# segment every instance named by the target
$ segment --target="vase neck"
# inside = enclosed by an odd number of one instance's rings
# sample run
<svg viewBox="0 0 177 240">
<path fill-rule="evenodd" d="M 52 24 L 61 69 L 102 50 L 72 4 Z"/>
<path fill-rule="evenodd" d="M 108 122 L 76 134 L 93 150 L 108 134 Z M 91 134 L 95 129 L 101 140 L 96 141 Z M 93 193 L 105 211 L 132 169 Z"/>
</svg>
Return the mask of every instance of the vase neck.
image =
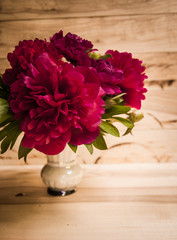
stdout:
<svg viewBox="0 0 177 240">
<path fill-rule="evenodd" d="M 69 146 L 66 146 L 64 150 L 60 153 L 56 155 L 46 155 L 47 157 L 47 161 L 49 165 L 56 165 L 63 166 L 70 165 L 74 163 L 76 158 L 76 154 L 71 150 Z"/>
</svg>

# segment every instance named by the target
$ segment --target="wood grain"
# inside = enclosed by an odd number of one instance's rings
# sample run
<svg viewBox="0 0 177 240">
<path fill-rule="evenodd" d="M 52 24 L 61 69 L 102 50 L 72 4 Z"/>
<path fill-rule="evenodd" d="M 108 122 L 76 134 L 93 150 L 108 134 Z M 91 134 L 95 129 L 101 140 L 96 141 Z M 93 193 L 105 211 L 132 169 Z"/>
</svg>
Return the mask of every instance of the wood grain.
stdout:
<svg viewBox="0 0 177 240">
<path fill-rule="evenodd" d="M 56 239 L 69 240 L 82 239 L 125 240 L 133 239 L 138 240 L 175 240 L 177 236 L 177 164 L 148 164 L 142 165 L 137 164 L 133 165 L 91 165 L 83 166 L 85 170 L 85 175 L 75 194 L 65 197 L 52 197 L 47 195 L 46 188 L 41 181 L 40 176 L 41 166 L 3 167 L 0 170 L 0 229 L 1 239 L 6 240 L 13 240 L 17 235 L 19 240 Z"/>
<path fill-rule="evenodd" d="M 177 40 L 177 14 L 166 14 L 157 16 L 153 15 L 147 15 L 145 18 L 143 15 L 127 16 L 100 17 L 91 18 L 59 19 L 32 20 L 26 21 L 20 21 L 0 22 L 0 26 L 1 30 L 0 35 L 0 54 L 1 58 L 6 58 L 6 56 L 9 51 L 13 51 L 15 45 L 17 45 L 20 40 L 27 39 L 42 38 L 40 39 L 48 38 L 61 29 L 63 29 L 65 33 L 70 32 L 80 35 L 84 38 L 91 40 L 96 48 L 103 52 L 108 49 L 119 49 L 119 51 L 140 52 L 163 52 L 173 52 L 177 51 L 176 38 Z"/>
<path fill-rule="evenodd" d="M 176 114 L 177 112 L 176 104 L 177 102 L 176 92 L 177 82 L 175 81 L 173 85 L 173 86 L 169 87 L 171 86 L 165 88 L 160 91 L 159 86 L 156 85 L 151 87 L 148 87 L 148 91 L 149 90 L 146 95 L 147 100 L 143 102 L 143 107 L 148 110 L 155 110 L 168 113 L 172 113 Z"/>
<path fill-rule="evenodd" d="M 132 0 L 106 0 L 102 1 L 86 0 L 82 1 L 78 0 L 69 0 L 65 1 L 59 0 L 52 0 L 48 1 L 44 0 L 33 0 L 29 1 L 19 0 L 14 1 L 12 0 L 5 0 L 0 2 L 1 12 L 1 20 L 35 19 L 48 18 L 54 18 L 83 17 L 107 16 L 120 15 L 135 15 L 150 14 L 162 14 L 167 12 L 172 13 L 177 13 L 177 4 L 175 0 L 169 0 L 168 2 L 165 0 L 157 1 L 159 0 L 149 0 L 151 1 L 143 0 L 145 1 L 139 0 L 134 1 Z"/>
<path fill-rule="evenodd" d="M 95 154 L 91 155 L 84 146 L 80 146 L 78 150 L 78 161 L 82 163 L 98 163 L 96 164 L 105 163 L 111 164 L 122 163 L 135 163 L 133 162 L 142 163 L 150 163 L 177 162 L 177 155 L 176 140 L 177 130 L 175 125 L 175 129 L 162 129 L 157 121 L 156 123 L 157 128 L 155 130 L 154 128 L 148 129 L 148 126 L 138 129 L 138 127 L 133 131 L 133 135 L 128 135 L 124 137 L 118 138 L 111 136 L 107 135 L 106 139 L 109 149 L 105 151 L 94 149 L 94 153 Z M 23 159 L 19 160 L 17 158 L 18 144 L 16 144 L 13 151 L 9 151 L 2 155 L 0 159 L 0 165 L 18 165 L 16 164 L 25 165 Z M 27 163 L 30 164 L 45 164 L 47 158 L 43 154 L 33 150 L 29 155 Z M 149 125 L 155 126 L 155 122 L 153 125 L 153 121 L 149 116 Z"/>
<path fill-rule="evenodd" d="M 0 204 L 23 204 L 58 203 L 58 200 L 60 203 L 85 202 L 89 202 L 89 197 L 95 202 L 113 202 L 122 201 L 122 198 L 125 197 L 124 201 L 129 202 L 135 201 L 146 202 L 150 196 L 152 201 L 166 202 L 168 197 L 170 197 L 172 201 L 177 203 L 177 163 L 172 163 L 170 164 L 166 163 L 161 165 L 157 164 L 130 164 L 122 165 L 118 164 L 82 165 L 84 172 L 84 177 L 78 187 L 78 191 L 74 194 L 63 198 L 55 198 L 48 195 L 45 187 L 40 177 L 40 172 L 43 165 L 33 166 L 1 166 L 0 173 Z M 163 195 L 164 199 L 157 199 L 159 195 Z M 17 195 L 22 192 L 22 197 Z M 128 196 L 132 196 L 132 199 L 129 199 Z"/>
<path fill-rule="evenodd" d="M 176 230 L 177 226 L 176 216 L 177 204 L 142 203 L 129 203 L 125 202 L 120 203 L 115 202 L 111 203 L 97 203 L 74 203 L 62 204 L 64 203 L 45 205 L 37 204 L 16 206 L 12 205 L 1 205 L 1 216 L 5 216 L 1 221 L 1 235 L 4 240 L 13 240 L 15 235 L 20 240 L 49 240 L 47 239 L 56 240 L 60 239 L 65 240 L 76 240 L 74 239 L 83 240 L 95 240 L 99 239 L 106 240 L 108 239 L 113 240 L 131 240 L 176 240 L 177 236 Z"/>
</svg>

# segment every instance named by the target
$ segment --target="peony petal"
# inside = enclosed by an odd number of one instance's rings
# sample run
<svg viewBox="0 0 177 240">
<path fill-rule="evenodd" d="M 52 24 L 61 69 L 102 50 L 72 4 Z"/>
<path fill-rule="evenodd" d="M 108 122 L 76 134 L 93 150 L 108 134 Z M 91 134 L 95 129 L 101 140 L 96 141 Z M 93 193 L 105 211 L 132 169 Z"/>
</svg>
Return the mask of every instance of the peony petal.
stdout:
<svg viewBox="0 0 177 240">
<path fill-rule="evenodd" d="M 142 94 L 146 92 L 146 89 L 142 87 L 144 86 L 144 81 L 147 77 L 144 72 L 145 68 L 146 67 L 142 66 L 142 61 L 133 58 L 131 54 L 126 52 L 121 53 L 117 51 L 109 50 L 105 53 L 108 53 L 112 55 L 112 58 L 108 58 L 107 61 L 109 61 L 115 69 L 116 71 L 121 70 L 124 72 L 124 78 L 118 85 L 123 93 L 127 93 L 123 97 L 126 103 L 126 105 L 140 109 L 141 107 L 141 100 L 145 99 L 144 95 Z"/>
<path fill-rule="evenodd" d="M 129 88 L 126 89 L 127 94 L 124 97 L 125 100 L 127 105 L 128 105 L 137 109 L 140 109 L 141 107 L 141 100 L 143 95 L 141 95 L 143 94 L 139 92 L 135 89 L 131 88 L 127 89 Z"/>
<path fill-rule="evenodd" d="M 75 145 L 87 144 L 91 143 L 98 137 L 99 133 L 99 127 L 97 127 L 97 129 L 93 132 L 88 131 L 84 126 L 82 129 L 82 131 L 79 129 L 72 128 L 71 133 L 71 137 L 70 144 Z"/>
<path fill-rule="evenodd" d="M 48 144 L 42 145 L 36 145 L 35 148 L 37 150 L 44 153 L 45 154 L 50 155 L 54 155 L 58 154 L 62 151 L 63 151 L 66 145 L 66 142 L 64 145 L 64 143 L 59 141 L 56 139 L 52 139 Z"/>
<path fill-rule="evenodd" d="M 22 146 L 27 147 L 25 148 L 30 148 L 31 149 L 35 147 L 35 143 L 36 145 L 35 139 L 27 137 L 25 134 L 22 142 Z"/>
<path fill-rule="evenodd" d="M 35 148 L 36 149 L 39 151 L 43 152 L 45 154 L 51 155 L 55 155 L 59 153 L 64 150 L 64 149 L 66 145 L 69 141 L 71 136 L 71 132 L 69 131 L 67 131 L 67 132 L 58 138 L 54 139 L 56 138 L 51 138 L 49 143 L 44 145 L 36 145 Z"/>
</svg>

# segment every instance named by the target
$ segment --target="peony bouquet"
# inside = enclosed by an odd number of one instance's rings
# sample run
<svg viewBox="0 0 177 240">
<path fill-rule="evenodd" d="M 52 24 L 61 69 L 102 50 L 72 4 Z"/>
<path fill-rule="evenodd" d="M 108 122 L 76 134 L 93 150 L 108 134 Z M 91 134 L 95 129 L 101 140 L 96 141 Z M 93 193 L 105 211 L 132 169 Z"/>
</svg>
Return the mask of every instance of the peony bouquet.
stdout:
<svg viewBox="0 0 177 240">
<path fill-rule="evenodd" d="M 74 34 L 68 33 L 64 36 L 63 31 L 59 31 L 49 41 L 36 39 L 21 41 L 12 53 L 8 53 L 8 60 L 12 68 L 6 69 L 0 80 L 0 130 L 1 153 L 6 152 L 8 148 L 12 149 L 17 139 L 22 132 L 24 134 L 18 150 L 19 158 L 26 157 L 29 152 L 34 148 L 48 155 L 54 155 L 63 151 L 67 143 L 75 153 L 78 145 L 84 144 L 91 154 L 93 151 L 93 146 L 102 150 L 107 148 L 104 135 L 108 133 L 118 137 L 120 136 L 118 129 L 114 126 L 114 122 L 119 122 L 126 126 L 127 129 L 123 135 L 130 133 L 134 126 L 134 122 L 142 118 L 142 114 L 136 114 L 135 109 L 141 109 L 141 100 L 145 99 L 144 93 L 147 91 L 144 87 L 144 81 L 147 77 L 144 72 L 145 68 L 140 60 L 133 58 L 131 53 L 109 50 L 103 55 L 93 48 L 93 44 L 89 41 L 85 40 Z"/>
</svg>

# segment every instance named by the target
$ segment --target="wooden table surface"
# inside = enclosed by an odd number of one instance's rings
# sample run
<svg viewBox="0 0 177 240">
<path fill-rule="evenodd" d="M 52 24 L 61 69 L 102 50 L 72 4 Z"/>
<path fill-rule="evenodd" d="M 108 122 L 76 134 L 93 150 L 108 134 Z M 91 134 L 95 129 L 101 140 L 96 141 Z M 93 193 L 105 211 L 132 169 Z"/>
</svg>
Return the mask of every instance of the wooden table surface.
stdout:
<svg viewBox="0 0 177 240">
<path fill-rule="evenodd" d="M 46 240 L 60 240 L 147 240 L 160 240 L 177 239 L 177 164 L 169 163 L 163 164 L 155 164 L 97 165 L 84 165 L 85 174 L 77 192 L 69 196 L 63 197 L 54 197 L 48 195 L 40 177 L 41 166 L 0 166 L 0 239 L 3 240 Z"/>
</svg>

